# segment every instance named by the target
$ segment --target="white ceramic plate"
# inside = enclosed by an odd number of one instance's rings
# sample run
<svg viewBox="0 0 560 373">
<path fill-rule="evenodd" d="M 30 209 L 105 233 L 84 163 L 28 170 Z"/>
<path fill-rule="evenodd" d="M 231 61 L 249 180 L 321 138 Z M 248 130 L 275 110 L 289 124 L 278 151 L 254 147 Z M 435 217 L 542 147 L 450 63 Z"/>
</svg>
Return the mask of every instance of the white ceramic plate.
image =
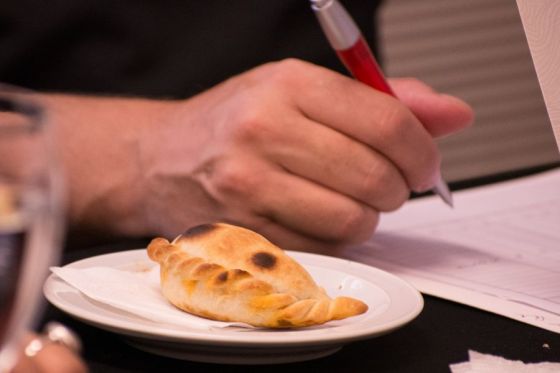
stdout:
<svg viewBox="0 0 560 373">
<path fill-rule="evenodd" d="M 308 360 L 328 355 L 337 351 L 348 342 L 379 336 L 404 325 L 414 319 L 423 308 L 423 299 L 419 292 L 406 282 L 393 275 L 373 267 L 343 259 L 299 252 L 286 252 L 308 270 L 318 284 L 324 288 L 331 297 L 342 295 L 349 296 L 362 300 L 369 306 L 369 310 L 364 314 L 344 320 L 330 322 L 325 325 L 293 330 L 226 328 L 209 331 L 159 324 L 90 299 L 53 274 L 47 280 L 44 287 L 44 294 L 51 303 L 63 311 L 87 323 L 122 335 L 128 343 L 140 349 L 161 355 L 196 361 L 235 364 L 270 364 Z M 130 269 L 135 266 L 140 269 L 145 268 L 142 263 L 153 265 L 147 258 L 145 248 L 96 256 L 68 264 L 71 268 L 85 268 L 99 266 Z"/>
</svg>

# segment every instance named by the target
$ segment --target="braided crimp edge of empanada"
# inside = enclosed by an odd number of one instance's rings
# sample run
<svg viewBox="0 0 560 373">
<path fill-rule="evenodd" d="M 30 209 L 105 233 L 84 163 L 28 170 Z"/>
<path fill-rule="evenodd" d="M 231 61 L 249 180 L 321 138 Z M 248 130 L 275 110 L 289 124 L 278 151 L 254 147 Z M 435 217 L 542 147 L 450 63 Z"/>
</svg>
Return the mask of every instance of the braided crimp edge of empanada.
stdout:
<svg viewBox="0 0 560 373">
<path fill-rule="evenodd" d="M 293 295 L 286 293 L 277 293 L 269 283 L 257 279 L 247 271 L 240 269 L 227 269 L 220 265 L 214 263 L 210 263 L 199 257 L 191 257 L 179 247 L 163 238 L 155 238 L 148 246 L 148 254 L 150 258 L 160 264 L 162 291 L 164 286 L 165 278 L 171 272 L 179 276 L 189 289 L 189 281 L 192 293 L 201 284 L 217 296 L 222 296 L 225 290 L 231 295 L 243 295 L 246 307 L 250 307 L 256 312 L 260 314 L 259 321 L 253 318 L 241 319 L 233 319 L 225 315 L 217 314 L 211 310 L 202 310 L 186 302 L 175 302 L 167 297 L 170 302 L 180 309 L 196 315 L 216 320 L 242 322 L 255 326 L 274 328 L 295 328 L 321 324 L 333 320 L 338 320 L 361 314 L 367 311 L 368 307 L 365 303 L 350 297 L 339 297 L 332 299 L 325 295 L 322 299 L 298 299 Z"/>
</svg>

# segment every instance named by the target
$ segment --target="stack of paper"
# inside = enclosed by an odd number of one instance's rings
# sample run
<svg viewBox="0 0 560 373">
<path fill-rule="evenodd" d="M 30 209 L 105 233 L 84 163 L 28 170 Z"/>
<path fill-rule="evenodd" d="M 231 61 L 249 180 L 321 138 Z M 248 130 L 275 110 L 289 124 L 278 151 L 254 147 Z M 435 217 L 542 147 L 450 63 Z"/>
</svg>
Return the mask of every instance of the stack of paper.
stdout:
<svg viewBox="0 0 560 373">
<path fill-rule="evenodd" d="M 410 201 L 401 209 L 394 213 L 383 216 L 379 230 L 370 241 L 363 245 L 351 249 L 344 254 L 348 258 L 369 264 L 394 273 L 409 281 L 422 292 L 476 307 L 560 333 L 560 168 L 543 174 L 454 193 L 455 209 L 450 209 L 437 198 L 428 197 Z"/>
</svg>

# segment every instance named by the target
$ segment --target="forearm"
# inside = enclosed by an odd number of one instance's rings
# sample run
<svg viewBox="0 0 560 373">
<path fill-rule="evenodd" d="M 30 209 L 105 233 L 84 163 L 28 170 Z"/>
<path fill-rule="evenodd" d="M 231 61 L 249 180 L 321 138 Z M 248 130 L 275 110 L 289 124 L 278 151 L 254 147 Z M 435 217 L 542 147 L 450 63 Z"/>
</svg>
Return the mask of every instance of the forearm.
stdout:
<svg viewBox="0 0 560 373">
<path fill-rule="evenodd" d="M 48 116 L 47 120 L 56 127 L 56 142 L 66 179 L 68 202 L 68 214 L 70 226 L 111 232 L 121 234 L 146 234 L 149 229 L 145 219 L 142 165 L 140 151 L 142 140 L 149 128 L 163 122 L 173 102 L 126 98 L 108 98 L 68 95 L 49 94 L 40 96 L 47 109 Z"/>
</svg>

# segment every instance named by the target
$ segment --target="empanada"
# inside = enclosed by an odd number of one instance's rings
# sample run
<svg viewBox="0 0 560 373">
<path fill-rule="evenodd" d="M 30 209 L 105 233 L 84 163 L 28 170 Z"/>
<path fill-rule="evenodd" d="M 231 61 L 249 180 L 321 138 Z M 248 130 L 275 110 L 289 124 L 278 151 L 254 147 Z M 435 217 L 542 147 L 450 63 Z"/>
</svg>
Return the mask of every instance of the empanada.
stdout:
<svg viewBox="0 0 560 373">
<path fill-rule="evenodd" d="M 331 320 L 343 319 L 366 312 L 368 307 L 361 301 L 347 297 L 329 298 L 322 288 L 318 287 L 305 269 L 276 246 L 260 235 L 248 229 L 222 223 L 195 226 L 171 242 L 163 238 L 155 238 L 148 246 L 148 256 L 160 264 L 160 274 L 162 293 L 175 306 L 190 313 L 215 320 L 246 323 L 256 326 L 276 328 L 293 328 L 321 324 Z"/>
</svg>

